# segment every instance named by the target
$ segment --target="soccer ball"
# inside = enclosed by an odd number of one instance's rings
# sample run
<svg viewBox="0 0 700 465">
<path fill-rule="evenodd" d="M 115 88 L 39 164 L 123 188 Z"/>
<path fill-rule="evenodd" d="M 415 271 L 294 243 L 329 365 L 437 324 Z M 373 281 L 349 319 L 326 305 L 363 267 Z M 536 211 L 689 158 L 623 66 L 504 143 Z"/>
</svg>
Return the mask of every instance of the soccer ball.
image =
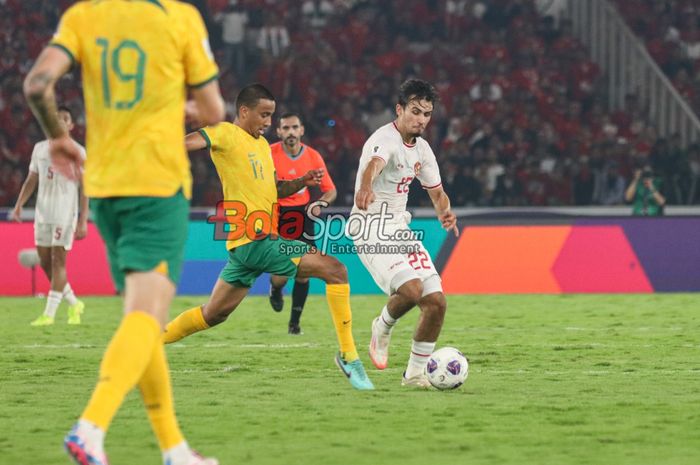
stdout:
<svg viewBox="0 0 700 465">
<path fill-rule="evenodd" d="M 433 353 L 430 357 L 426 367 L 426 374 L 431 384 L 436 388 L 440 390 L 446 390 L 455 389 L 462 385 L 468 376 L 468 360 L 460 351 L 452 347 L 443 347 Z"/>
</svg>

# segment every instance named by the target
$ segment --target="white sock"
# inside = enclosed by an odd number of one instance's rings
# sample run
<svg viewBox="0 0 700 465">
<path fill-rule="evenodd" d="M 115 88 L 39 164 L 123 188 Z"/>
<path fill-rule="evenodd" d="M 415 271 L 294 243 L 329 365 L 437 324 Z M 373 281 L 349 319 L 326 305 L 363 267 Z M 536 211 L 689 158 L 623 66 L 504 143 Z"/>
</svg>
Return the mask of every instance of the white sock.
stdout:
<svg viewBox="0 0 700 465">
<path fill-rule="evenodd" d="M 419 342 L 414 340 L 412 344 L 411 353 L 405 375 L 406 379 L 423 374 L 430 356 L 433 352 L 436 344 L 436 342 Z"/>
<path fill-rule="evenodd" d="M 378 320 L 378 327 L 382 329 L 385 334 L 389 334 L 394 326 L 398 320 L 394 318 L 389 314 L 387 306 L 384 306 Z"/>
<path fill-rule="evenodd" d="M 188 465 L 194 461 L 195 457 L 185 440 L 183 442 L 169 449 L 165 450 L 162 454 L 164 463 L 170 465 Z"/>
<path fill-rule="evenodd" d="M 44 315 L 53 318 L 55 317 L 56 311 L 61 302 L 62 298 L 62 293 L 58 291 L 49 291 L 47 300 L 44 312 Z"/>
<path fill-rule="evenodd" d="M 78 434 L 85 442 L 89 451 L 103 452 L 104 448 L 104 444 L 105 432 L 100 427 L 89 421 L 81 419 L 78 422 L 78 426 L 77 430 Z"/>
<path fill-rule="evenodd" d="M 62 297 L 67 301 L 70 306 L 75 305 L 78 301 L 69 283 L 66 283 L 65 288 L 64 286 Z"/>
</svg>

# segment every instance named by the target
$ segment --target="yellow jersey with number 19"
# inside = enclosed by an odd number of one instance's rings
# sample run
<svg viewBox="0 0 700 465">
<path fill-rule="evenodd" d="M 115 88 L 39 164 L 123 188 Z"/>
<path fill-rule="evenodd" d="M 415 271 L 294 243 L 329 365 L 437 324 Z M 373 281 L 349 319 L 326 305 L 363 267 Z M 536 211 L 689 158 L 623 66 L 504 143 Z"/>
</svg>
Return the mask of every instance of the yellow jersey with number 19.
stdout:
<svg viewBox="0 0 700 465">
<path fill-rule="evenodd" d="M 85 167 L 84 182 L 86 194 L 90 197 L 141 196 L 168 197 L 182 189 L 187 198 L 191 197 L 191 177 L 189 161 L 184 144 L 184 108 L 187 86 L 194 87 L 202 86 L 217 78 L 218 70 L 209 47 L 207 32 L 199 12 L 191 5 L 170 0 L 96 0 L 76 3 L 65 12 L 50 45 L 59 47 L 81 66 L 86 114 L 88 160 Z"/>
<path fill-rule="evenodd" d="M 231 236 L 226 245 L 227 250 L 252 242 L 260 231 L 277 234 L 277 190 L 275 178 L 275 169 L 270 146 L 266 139 L 262 136 L 255 138 L 236 124 L 223 122 L 213 126 L 209 126 L 199 130 L 206 142 L 221 182 L 223 191 L 223 200 L 227 205 L 226 218 L 233 231 L 238 228 L 238 233 Z"/>
</svg>

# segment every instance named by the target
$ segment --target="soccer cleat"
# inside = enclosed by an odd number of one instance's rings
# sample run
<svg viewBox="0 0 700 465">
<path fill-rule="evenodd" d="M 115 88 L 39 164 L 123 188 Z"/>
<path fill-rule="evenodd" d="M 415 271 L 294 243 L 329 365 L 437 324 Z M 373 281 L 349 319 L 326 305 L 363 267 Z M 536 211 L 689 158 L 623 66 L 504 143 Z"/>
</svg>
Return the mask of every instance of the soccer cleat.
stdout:
<svg viewBox="0 0 700 465">
<path fill-rule="evenodd" d="M 67 452 L 77 465 L 109 465 L 106 454 L 102 451 L 89 450 L 84 441 L 77 432 L 77 425 L 73 428 L 64 439 L 64 446 Z"/>
<path fill-rule="evenodd" d="M 288 334 L 293 335 L 302 335 L 303 333 L 300 326 L 297 324 L 289 324 L 288 329 Z"/>
<path fill-rule="evenodd" d="M 68 311 L 68 324 L 72 325 L 76 325 L 81 324 L 81 316 L 84 311 L 85 305 L 82 301 L 78 300 L 74 305 L 69 306 Z"/>
<path fill-rule="evenodd" d="M 54 323 L 54 318 L 43 314 L 37 318 L 30 323 L 31 326 L 46 326 L 53 325 Z"/>
<path fill-rule="evenodd" d="M 284 302 L 282 292 L 282 288 L 277 288 L 271 284 L 269 292 L 269 301 L 271 306 L 273 310 L 277 312 L 281 312 L 284 306 Z"/>
<path fill-rule="evenodd" d="M 380 317 L 378 317 L 373 320 L 371 331 L 371 338 L 369 348 L 369 356 L 376 369 L 383 370 L 387 367 L 388 361 L 388 351 L 391 335 L 391 333 L 385 334 L 381 329 L 377 327 L 378 321 Z"/>
<path fill-rule="evenodd" d="M 183 461 L 176 461 L 170 458 L 165 459 L 164 465 L 175 465 L 176 463 L 180 463 L 188 465 L 219 465 L 219 461 L 215 458 L 209 457 L 207 458 L 203 457 L 194 450 L 190 450 L 190 459 Z"/>
<path fill-rule="evenodd" d="M 335 363 L 347 378 L 354 388 L 360 390 L 372 390 L 375 388 L 367 375 L 361 360 L 359 358 L 351 362 L 346 362 L 340 353 L 338 353 L 335 358 Z"/>
<path fill-rule="evenodd" d="M 420 374 L 406 379 L 405 372 L 403 373 L 401 384 L 403 386 L 414 387 L 422 389 L 427 389 L 431 388 L 431 384 L 426 375 L 424 374 Z"/>
<path fill-rule="evenodd" d="M 215 458 L 209 457 L 207 458 L 203 457 L 193 450 L 192 452 L 195 460 L 190 462 L 188 465 L 219 465 L 219 461 Z"/>
</svg>

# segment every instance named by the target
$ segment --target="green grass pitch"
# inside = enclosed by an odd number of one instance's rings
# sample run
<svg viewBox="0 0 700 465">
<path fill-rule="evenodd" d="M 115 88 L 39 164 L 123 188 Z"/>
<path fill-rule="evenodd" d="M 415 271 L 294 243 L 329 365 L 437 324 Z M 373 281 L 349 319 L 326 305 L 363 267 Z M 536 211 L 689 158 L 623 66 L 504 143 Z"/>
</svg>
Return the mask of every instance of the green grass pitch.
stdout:
<svg viewBox="0 0 700 465">
<path fill-rule="evenodd" d="M 168 347 L 178 416 L 191 446 L 220 459 L 222 465 L 293 465 L 612 464 L 700 464 L 700 298 L 694 294 L 615 296 L 450 296 L 447 319 L 438 347 L 450 345 L 460 348 L 470 359 L 470 375 L 464 387 L 450 392 L 408 390 L 399 386 L 418 310 L 411 312 L 394 331 L 389 369 L 379 373 L 366 357 L 370 321 L 384 303 L 383 297 L 353 296 L 354 332 L 363 360 L 377 389 L 373 392 L 354 392 L 333 363 L 336 341 L 324 298 L 310 297 L 302 323 L 305 334 L 299 337 L 286 335 L 289 299 L 282 315 L 271 311 L 265 298 L 248 298 L 225 324 Z M 44 465 L 69 463 L 60 441 L 85 404 L 93 387 L 101 354 L 120 317 L 121 302 L 116 298 L 87 298 L 83 326 L 66 326 L 65 303 L 53 328 L 32 328 L 27 324 L 43 310 L 43 299 L 1 298 L 0 303 L 0 464 Z M 157 465 L 162 461 L 137 393 L 131 392 L 113 423 L 106 445 L 112 465 Z M 201 298 L 182 297 L 173 302 L 172 315 L 201 302 Z"/>
</svg>

